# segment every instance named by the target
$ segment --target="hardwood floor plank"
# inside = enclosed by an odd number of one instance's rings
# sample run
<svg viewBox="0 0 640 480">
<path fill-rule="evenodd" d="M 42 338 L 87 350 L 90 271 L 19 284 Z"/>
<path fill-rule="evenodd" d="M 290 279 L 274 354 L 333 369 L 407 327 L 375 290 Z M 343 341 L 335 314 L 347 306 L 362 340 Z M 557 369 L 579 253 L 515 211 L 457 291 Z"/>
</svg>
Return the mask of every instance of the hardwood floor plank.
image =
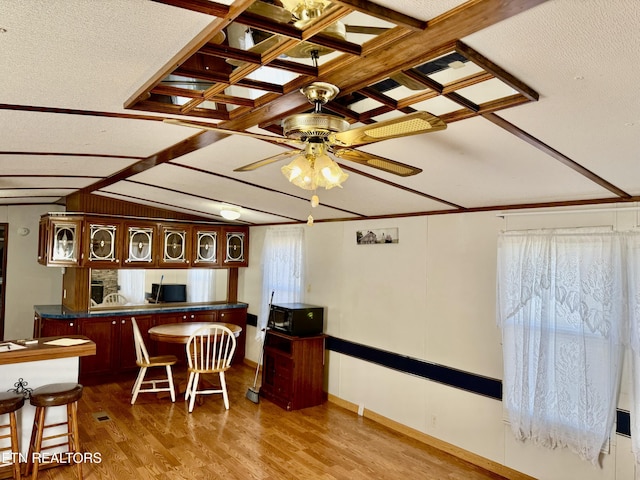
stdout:
<svg viewBox="0 0 640 480">
<path fill-rule="evenodd" d="M 482 469 L 331 403 L 298 411 L 288 412 L 262 398 L 257 405 L 244 397 L 253 380 L 254 370 L 244 365 L 233 366 L 227 375 L 231 409 L 225 410 L 221 395 L 208 396 L 189 414 L 182 396 L 173 404 L 168 397 L 159 399 L 155 394 L 141 394 L 134 406 L 129 405 L 132 380 L 87 387 L 79 406 L 80 436 L 84 451 L 101 455 L 102 463 L 85 463 L 83 467 L 86 480 L 167 480 L 224 478 L 230 480 L 402 480 L 409 478 L 444 480 L 500 480 L 505 478 Z M 49 480 L 64 480 L 76 477 L 72 467 L 58 467 L 42 471 L 41 478 Z"/>
</svg>

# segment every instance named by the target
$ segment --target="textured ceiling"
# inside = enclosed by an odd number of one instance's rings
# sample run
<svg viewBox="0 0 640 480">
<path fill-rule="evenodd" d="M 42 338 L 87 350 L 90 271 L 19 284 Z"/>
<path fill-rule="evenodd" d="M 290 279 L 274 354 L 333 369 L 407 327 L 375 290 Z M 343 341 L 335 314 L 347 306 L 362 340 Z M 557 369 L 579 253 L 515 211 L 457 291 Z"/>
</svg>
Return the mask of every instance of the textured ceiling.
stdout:
<svg viewBox="0 0 640 480">
<path fill-rule="evenodd" d="M 204 42 L 207 36 L 226 25 L 224 18 L 153 1 L 133 0 L 90 2 L 83 0 L 52 0 L 45 2 L 6 0 L 0 3 L 0 62 L 6 71 L 0 86 L 0 204 L 51 203 L 77 190 L 218 220 L 222 204 L 235 204 L 243 212 L 239 222 L 257 224 L 304 221 L 311 212 L 317 221 L 485 209 L 637 201 L 640 197 L 640 102 L 636 99 L 640 65 L 632 59 L 640 47 L 640 3 L 634 0 L 471 1 L 378 1 L 368 5 L 372 12 L 377 4 L 423 22 L 430 27 L 473 32 L 458 39 L 497 68 L 538 94 L 538 98 L 485 115 L 449 121 L 447 130 L 379 142 L 358 149 L 423 169 L 421 174 L 403 178 L 366 166 L 339 160 L 350 175 L 342 188 L 318 192 L 322 204 L 312 211 L 309 203 L 310 193 L 289 184 L 280 172 L 283 161 L 248 172 L 234 172 L 238 167 L 287 151 L 286 147 L 243 136 L 200 135 L 200 130 L 163 123 L 165 117 L 219 124 L 217 119 L 124 107 L 155 85 Z M 318 80 L 336 79 L 348 86 L 364 64 L 374 83 L 389 74 L 386 64 L 409 54 L 402 46 L 416 31 L 408 28 L 391 48 L 393 57 L 382 56 L 374 71 L 368 71 L 376 49 L 359 56 L 335 53 L 320 62 Z M 286 89 L 271 103 L 237 108 L 242 115 L 221 121 L 219 125 L 277 136 L 281 109 L 303 107 L 297 88 Z M 448 24 L 448 15 L 471 4 L 486 9 L 486 18 L 505 17 L 480 28 Z M 514 91 L 510 87 L 483 82 L 464 91 L 478 103 Z M 409 105 L 447 118 L 453 113 L 450 99 L 440 96 Z M 334 107 L 361 113 L 380 104 L 370 98 L 352 106 L 344 95 Z M 193 137 L 208 140 L 185 154 L 174 154 L 181 142 L 193 142 Z M 252 2 L 239 0 L 217 4 L 242 10 Z M 399 90 L 386 93 L 397 101 L 415 92 Z M 394 109 L 375 120 L 403 115 Z M 224 90 L 227 95 L 241 90 L 237 86 Z M 424 44 L 425 54 L 439 45 Z M 348 18 L 367 21 L 359 12 Z M 149 169 L 149 159 L 163 159 Z M 302 76 L 299 83 L 315 79 Z"/>
</svg>

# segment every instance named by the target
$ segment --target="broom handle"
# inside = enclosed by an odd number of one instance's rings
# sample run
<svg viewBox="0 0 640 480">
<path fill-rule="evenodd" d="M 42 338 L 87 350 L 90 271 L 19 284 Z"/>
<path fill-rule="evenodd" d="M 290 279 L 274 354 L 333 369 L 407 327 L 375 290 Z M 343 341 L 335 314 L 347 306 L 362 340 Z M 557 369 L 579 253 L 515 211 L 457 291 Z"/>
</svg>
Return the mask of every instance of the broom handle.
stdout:
<svg viewBox="0 0 640 480">
<path fill-rule="evenodd" d="M 262 346 L 256 370 L 253 387 L 255 390 L 257 383 L 258 375 L 260 366 L 262 362 L 264 353 L 264 349 L 266 333 L 266 328 L 261 331 L 265 332 L 265 336 L 263 338 Z M 273 301 L 274 293 L 276 292 L 272 291 L 270 299 L 269 307 L 269 311 L 271 310 L 271 306 Z"/>
<path fill-rule="evenodd" d="M 262 362 L 264 351 L 264 338 L 263 341 L 263 346 L 260 353 L 258 364 L 256 368 L 256 371 L 253 385 L 253 389 L 255 389 L 257 384 L 258 375 L 260 366 Z"/>
</svg>

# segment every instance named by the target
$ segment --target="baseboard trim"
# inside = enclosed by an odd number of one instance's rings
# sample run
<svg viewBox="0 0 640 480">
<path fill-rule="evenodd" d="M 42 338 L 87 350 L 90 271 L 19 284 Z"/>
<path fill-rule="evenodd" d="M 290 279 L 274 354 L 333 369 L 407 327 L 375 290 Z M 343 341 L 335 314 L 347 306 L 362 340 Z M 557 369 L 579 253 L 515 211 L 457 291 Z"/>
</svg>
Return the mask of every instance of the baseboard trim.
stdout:
<svg viewBox="0 0 640 480">
<path fill-rule="evenodd" d="M 362 413 L 362 416 L 378 423 L 430 446 L 450 454 L 493 473 L 500 475 L 511 480 L 536 480 L 535 478 L 473 453 L 429 435 L 392 420 L 377 413 L 365 408 Z M 328 394 L 328 401 L 352 412 L 358 415 L 359 409 L 358 405 L 340 398 L 332 394 Z"/>
</svg>

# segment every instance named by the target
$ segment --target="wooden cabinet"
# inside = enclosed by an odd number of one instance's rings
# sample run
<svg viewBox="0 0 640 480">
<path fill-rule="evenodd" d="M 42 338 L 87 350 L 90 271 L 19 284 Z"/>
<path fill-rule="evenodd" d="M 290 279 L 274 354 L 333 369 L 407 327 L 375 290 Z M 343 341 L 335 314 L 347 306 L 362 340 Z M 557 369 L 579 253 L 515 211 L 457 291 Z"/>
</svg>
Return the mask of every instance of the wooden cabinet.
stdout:
<svg viewBox="0 0 640 480">
<path fill-rule="evenodd" d="M 91 339 L 96 345 L 96 353 L 95 355 L 82 358 L 80 365 L 80 381 L 86 383 L 93 383 L 98 381 L 99 377 L 109 375 L 113 370 L 113 364 L 117 356 L 117 352 L 119 332 L 120 325 L 119 324 L 120 319 L 115 317 L 97 317 L 93 318 L 84 318 L 80 321 L 79 334 L 83 335 Z"/>
<path fill-rule="evenodd" d="M 270 330 L 265 335 L 264 356 L 261 393 L 265 398 L 288 410 L 296 410 L 321 404 L 324 400 L 323 384 L 324 380 L 324 349 L 325 335 L 306 337 L 294 337 Z"/>
<path fill-rule="evenodd" d="M 196 267 L 213 268 L 232 268 L 248 266 L 249 227 L 233 225 L 215 225 L 199 222 L 124 218 L 120 219 L 96 214 L 70 214 L 60 213 L 43 215 L 40 219 L 38 249 L 38 262 L 44 265 L 111 269 L 120 267 L 163 268 L 169 267 L 184 268 Z"/>
<path fill-rule="evenodd" d="M 223 227 L 222 230 L 221 256 L 223 265 L 229 267 L 244 267 L 248 266 L 248 229 L 245 227 Z"/>
<path fill-rule="evenodd" d="M 242 331 L 237 340 L 236 352 L 234 356 L 234 363 L 241 363 L 244 359 L 245 349 L 247 308 L 229 308 L 227 309 L 189 310 L 182 312 L 159 312 L 122 315 L 90 316 L 68 319 L 41 317 L 37 312 L 34 316 L 34 338 L 78 334 L 88 337 L 96 344 L 96 355 L 80 358 L 80 382 L 88 385 L 102 383 L 112 380 L 122 374 L 132 374 L 137 371 L 135 348 L 131 318 L 135 317 L 150 355 L 174 354 L 178 359 L 178 363 L 184 365 L 186 361 L 184 344 L 176 344 L 152 341 L 147 331 L 153 326 L 170 323 L 191 322 L 208 322 L 217 321 L 234 324 L 241 327 Z"/>
<path fill-rule="evenodd" d="M 218 227 L 208 227 L 194 226 L 192 232 L 192 267 L 202 267 L 211 268 L 220 266 L 221 262 L 219 252 L 220 235 L 221 229 Z"/>
<path fill-rule="evenodd" d="M 83 232 L 83 265 L 94 268 L 115 268 L 120 265 L 122 254 L 122 224 L 119 222 L 106 222 L 101 219 L 97 219 L 87 218 L 84 225 Z"/>
<path fill-rule="evenodd" d="M 226 323 L 228 323 L 240 326 L 242 330 L 236 341 L 236 351 L 232 360 L 232 364 L 242 363 L 245 357 L 246 343 L 246 328 L 247 312 L 243 309 L 233 309 L 231 310 L 222 310 L 218 312 L 218 316 L 216 321 Z"/>
<path fill-rule="evenodd" d="M 128 268 L 135 267 L 142 267 L 147 268 L 151 266 L 155 266 L 157 263 L 155 258 L 157 229 L 155 224 L 137 223 L 133 224 L 126 224 L 124 229 L 125 233 L 124 246 L 125 259 L 122 266 Z"/>
<path fill-rule="evenodd" d="M 131 316 L 115 316 L 113 317 L 106 317 L 84 318 L 79 321 L 78 333 L 91 339 L 96 345 L 96 352 L 94 356 L 82 357 L 80 367 L 80 381 L 87 384 L 100 382 L 115 375 L 137 370 L 136 357 Z M 152 315 L 141 315 L 135 317 L 147 346 L 150 340 L 147 332 L 153 325 L 154 319 Z"/>
<path fill-rule="evenodd" d="M 80 266 L 82 217 L 69 216 L 48 216 L 40 220 L 39 232 L 38 261 L 43 264 L 54 266 Z"/>
<path fill-rule="evenodd" d="M 190 241 L 191 231 L 191 227 L 184 225 L 160 225 L 160 237 L 161 249 L 159 253 L 159 258 L 158 262 L 161 267 L 188 267 L 191 262 L 191 245 Z"/>
<path fill-rule="evenodd" d="M 77 320 L 57 320 L 45 318 L 43 319 L 36 316 L 34 328 L 34 338 L 73 335 L 78 333 Z"/>
</svg>

